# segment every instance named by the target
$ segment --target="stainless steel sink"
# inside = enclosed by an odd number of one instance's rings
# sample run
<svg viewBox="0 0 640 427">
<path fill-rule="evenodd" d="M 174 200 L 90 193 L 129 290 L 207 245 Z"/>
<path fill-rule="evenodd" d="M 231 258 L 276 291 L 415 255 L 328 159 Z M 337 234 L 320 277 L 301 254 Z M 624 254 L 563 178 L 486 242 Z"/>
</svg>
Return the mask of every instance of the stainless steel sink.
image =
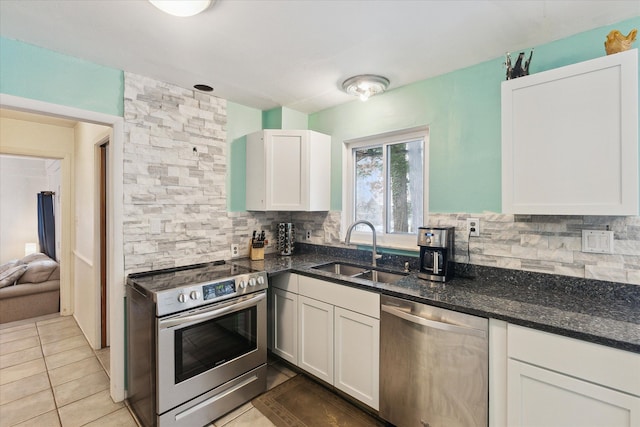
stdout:
<svg viewBox="0 0 640 427">
<path fill-rule="evenodd" d="M 313 267 L 315 269 L 341 275 L 373 281 L 373 282 L 388 283 L 392 284 L 397 282 L 407 276 L 407 273 L 398 273 L 383 271 L 377 268 L 337 262 L 334 262 Z"/>
<path fill-rule="evenodd" d="M 366 267 L 349 264 L 345 264 L 336 262 L 334 263 L 324 264 L 312 268 L 336 274 L 339 274 L 349 276 L 354 276 L 362 274 L 370 270 Z"/>
<path fill-rule="evenodd" d="M 373 270 L 366 272 L 359 276 L 358 277 L 376 282 L 387 283 L 392 284 L 396 283 L 405 277 L 406 277 L 406 274 L 398 273 L 394 273 L 377 270 Z"/>
</svg>

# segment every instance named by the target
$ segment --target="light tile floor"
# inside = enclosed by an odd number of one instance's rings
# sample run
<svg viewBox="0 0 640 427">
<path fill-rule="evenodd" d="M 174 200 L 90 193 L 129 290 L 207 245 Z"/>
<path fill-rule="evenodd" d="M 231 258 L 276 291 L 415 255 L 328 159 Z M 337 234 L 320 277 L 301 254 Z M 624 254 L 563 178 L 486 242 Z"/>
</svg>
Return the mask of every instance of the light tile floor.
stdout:
<svg viewBox="0 0 640 427">
<path fill-rule="evenodd" d="M 113 402 L 109 393 L 109 349 L 94 351 L 89 345 L 73 317 L 52 315 L 43 317 L 0 325 L 0 426 L 77 427 L 83 426 L 96 427 L 136 427 L 137 423 L 124 402 Z M 215 421 L 209 427 L 240 427 L 244 426 L 263 427 L 274 425 L 249 402 Z M 268 389 L 272 388 L 297 374 L 278 361 L 270 361 L 268 368 Z"/>
</svg>

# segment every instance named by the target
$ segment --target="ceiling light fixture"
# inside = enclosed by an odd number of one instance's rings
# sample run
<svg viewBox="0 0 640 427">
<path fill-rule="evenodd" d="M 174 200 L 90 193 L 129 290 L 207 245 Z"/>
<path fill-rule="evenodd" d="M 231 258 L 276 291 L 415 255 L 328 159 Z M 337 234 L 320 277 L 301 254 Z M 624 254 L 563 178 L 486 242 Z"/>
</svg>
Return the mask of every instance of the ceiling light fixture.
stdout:
<svg viewBox="0 0 640 427">
<path fill-rule="evenodd" d="M 359 96 L 362 101 L 366 101 L 371 96 L 384 92 L 387 88 L 390 82 L 387 78 L 377 75 L 366 74 L 364 75 L 359 75 L 348 78 L 343 82 L 342 87 L 344 91 L 351 95 Z"/>
<path fill-rule="evenodd" d="M 149 2 L 159 9 L 166 13 L 176 16 L 185 17 L 193 16 L 204 11 L 211 6 L 211 4 L 216 0 L 149 0 Z"/>
</svg>

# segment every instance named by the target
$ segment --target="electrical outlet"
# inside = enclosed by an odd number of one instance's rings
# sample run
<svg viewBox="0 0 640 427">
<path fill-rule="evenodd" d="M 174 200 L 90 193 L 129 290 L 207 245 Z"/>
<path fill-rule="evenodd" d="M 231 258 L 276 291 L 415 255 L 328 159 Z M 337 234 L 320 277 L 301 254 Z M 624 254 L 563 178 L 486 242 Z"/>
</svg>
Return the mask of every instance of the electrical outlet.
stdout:
<svg viewBox="0 0 640 427">
<path fill-rule="evenodd" d="M 477 218 L 468 218 L 467 221 L 467 230 L 469 237 L 479 237 L 480 235 L 480 228 L 479 219 Z"/>
<path fill-rule="evenodd" d="M 306 238 L 308 241 L 311 237 L 311 232 L 312 231 L 308 230 L 306 232 Z"/>
<path fill-rule="evenodd" d="M 232 243 L 231 246 L 231 258 L 239 256 L 239 245 L 237 244 Z"/>
</svg>

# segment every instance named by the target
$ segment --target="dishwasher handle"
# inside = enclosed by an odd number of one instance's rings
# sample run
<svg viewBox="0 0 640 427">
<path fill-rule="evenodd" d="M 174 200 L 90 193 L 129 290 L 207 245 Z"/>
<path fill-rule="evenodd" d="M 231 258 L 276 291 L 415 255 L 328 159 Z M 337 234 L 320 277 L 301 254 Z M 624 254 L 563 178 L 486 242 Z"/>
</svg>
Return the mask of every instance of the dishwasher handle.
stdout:
<svg viewBox="0 0 640 427">
<path fill-rule="evenodd" d="M 410 314 L 390 305 L 382 304 L 381 307 L 382 311 L 411 322 L 433 329 L 435 329 L 462 334 L 476 336 L 486 338 L 488 333 L 484 330 L 437 321 Z"/>
</svg>

